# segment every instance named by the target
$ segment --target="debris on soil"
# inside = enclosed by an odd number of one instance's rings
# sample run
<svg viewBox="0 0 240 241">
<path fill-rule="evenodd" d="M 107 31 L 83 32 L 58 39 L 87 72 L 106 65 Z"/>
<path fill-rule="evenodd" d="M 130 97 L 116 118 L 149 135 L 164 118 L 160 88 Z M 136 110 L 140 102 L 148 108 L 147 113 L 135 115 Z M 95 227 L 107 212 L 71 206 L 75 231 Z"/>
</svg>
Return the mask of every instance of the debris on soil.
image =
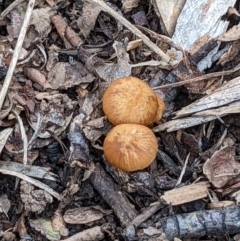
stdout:
<svg viewBox="0 0 240 241">
<path fill-rule="evenodd" d="M 186 1 L 92 0 L 65 1 L 61 0 L 30 1 L 16 0 L 1 0 L 0 5 L 0 239 L 8 241 L 15 240 L 93 240 L 145 240 L 152 241 L 183 240 L 239 240 L 240 166 L 240 130 L 239 117 L 240 110 L 239 77 L 240 69 L 239 0 Z M 148 117 L 151 105 L 153 109 L 150 122 L 137 124 L 136 134 L 126 135 L 116 132 L 108 147 L 114 160 L 125 161 L 128 167 L 134 165 L 134 169 L 125 169 L 120 165 L 111 165 L 104 144 L 110 130 L 119 130 L 119 122 L 113 121 L 110 116 L 122 107 L 127 120 L 140 118 L 143 107 L 142 100 Z M 119 77 L 131 82 L 138 77 L 141 85 L 147 87 L 152 96 L 145 96 L 130 84 L 125 90 L 119 84 Z M 104 98 L 107 88 L 117 84 L 117 87 L 109 97 L 118 97 L 114 104 L 110 98 Z M 154 138 L 152 143 L 140 134 L 143 128 Z M 151 157 L 147 164 L 135 167 L 146 155 Z M 109 115 L 106 111 L 106 106 L 113 106 Z M 131 96 L 125 97 L 128 90 Z M 154 157 L 150 156 L 152 148 Z M 119 111 L 116 118 L 122 115 Z"/>
</svg>

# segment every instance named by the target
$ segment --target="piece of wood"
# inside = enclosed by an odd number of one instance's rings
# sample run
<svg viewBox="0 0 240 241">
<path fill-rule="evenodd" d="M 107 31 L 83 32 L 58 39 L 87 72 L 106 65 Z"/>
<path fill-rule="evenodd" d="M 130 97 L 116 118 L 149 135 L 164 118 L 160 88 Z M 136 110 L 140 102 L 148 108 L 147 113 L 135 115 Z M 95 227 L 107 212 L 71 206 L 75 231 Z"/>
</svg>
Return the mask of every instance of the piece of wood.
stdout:
<svg viewBox="0 0 240 241">
<path fill-rule="evenodd" d="M 110 176 L 106 173 L 99 163 L 97 163 L 95 168 L 89 179 L 94 188 L 95 188 L 110 207 L 111 207 L 123 226 L 127 226 L 137 215 L 137 212 L 132 205 L 121 191 L 118 186 L 113 181 Z"/>
<path fill-rule="evenodd" d="M 155 0 L 153 1 L 155 10 L 158 16 L 159 14 L 160 16 L 160 23 L 163 23 L 165 28 L 169 35 L 170 37 L 173 34 L 178 17 L 181 12 L 181 11 L 185 4 L 186 0 L 177 0 L 179 1 L 173 0 Z"/>
<path fill-rule="evenodd" d="M 230 22 L 221 20 L 221 18 L 227 11 L 229 7 L 233 7 L 237 0 L 202 0 L 198 1 L 192 0 L 188 0 L 185 4 L 180 15 L 179 15 L 176 26 L 175 31 L 172 38 L 174 42 L 181 46 L 184 50 L 189 50 L 195 41 L 201 37 L 207 35 L 213 38 L 217 37 L 222 34 L 227 30 L 228 24 Z M 218 51 L 220 43 L 216 47 L 206 55 L 207 56 L 198 63 L 198 69 L 201 71 L 211 66 L 212 62 L 212 58 Z"/>
<path fill-rule="evenodd" d="M 179 188 L 174 189 L 169 191 L 166 191 L 162 197 L 161 195 L 161 199 L 164 203 L 173 205 L 174 206 L 186 203 L 204 198 L 206 198 L 208 194 L 207 192 L 209 185 L 209 183 L 207 182 L 200 182 L 202 183 L 193 184 Z"/>
<path fill-rule="evenodd" d="M 185 4 L 180 15 L 179 16 L 173 37 L 173 40 L 185 49 L 188 50 L 193 44 L 196 40 L 206 34 L 212 37 L 216 37 L 220 35 L 226 31 L 228 25 L 228 21 L 222 21 L 221 18 L 226 12 L 230 6 L 234 6 L 236 0 L 202 0 L 198 1 L 192 0 L 188 0 Z"/>
</svg>

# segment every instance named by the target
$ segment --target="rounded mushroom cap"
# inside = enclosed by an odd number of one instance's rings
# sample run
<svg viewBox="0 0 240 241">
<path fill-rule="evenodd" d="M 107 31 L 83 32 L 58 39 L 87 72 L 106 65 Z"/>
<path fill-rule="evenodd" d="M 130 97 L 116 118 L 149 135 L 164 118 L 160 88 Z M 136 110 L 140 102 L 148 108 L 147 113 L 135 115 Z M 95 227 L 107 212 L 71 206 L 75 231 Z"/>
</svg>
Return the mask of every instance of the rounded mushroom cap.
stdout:
<svg viewBox="0 0 240 241">
<path fill-rule="evenodd" d="M 107 135 L 104 141 L 103 147 L 105 156 L 108 162 L 113 166 L 124 171 L 128 172 L 143 169 L 150 165 L 155 158 L 157 153 L 158 147 L 157 139 L 154 134 L 150 129 L 145 126 L 136 124 L 121 124 L 114 127 Z"/>
<path fill-rule="evenodd" d="M 155 122 L 159 121 L 162 117 L 163 113 L 165 110 L 165 104 L 161 98 L 157 97 L 158 102 L 158 106 L 157 113 L 155 119 L 154 123 Z"/>
<path fill-rule="evenodd" d="M 132 123 L 136 124 L 149 125 L 155 121 L 158 106 L 158 102 L 157 97 L 148 84 L 139 79 L 135 77 L 124 77 L 116 80 L 111 83 L 105 92 L 103 96 L 102 102 L 103 106 L 103 110 L 109 121 L 114 125 L 125 123 Z"/>
</svg>

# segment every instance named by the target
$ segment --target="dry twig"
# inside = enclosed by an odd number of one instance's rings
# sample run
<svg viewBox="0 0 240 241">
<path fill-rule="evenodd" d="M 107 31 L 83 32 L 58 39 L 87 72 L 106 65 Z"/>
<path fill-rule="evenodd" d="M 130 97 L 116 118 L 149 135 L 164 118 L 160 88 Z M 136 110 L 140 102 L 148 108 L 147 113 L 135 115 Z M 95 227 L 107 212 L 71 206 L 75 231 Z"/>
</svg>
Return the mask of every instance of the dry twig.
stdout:
<svg viewBox="0 0 240 241">
<path fill-rule="evenodd" d="M 12 78 L 19 56 L 22 46 L 27 30 L 32 12 L 34 7 L 35 1 L 36 0 L 29 0 L 28 6 L 27 9 L 25 16 L 18 39 L 16 45 L 11 62 L 3 85 L 0 94 L 0 109 L 1 111 L 4 101 L 6 95 L 11 82 Z"/>
</svg>

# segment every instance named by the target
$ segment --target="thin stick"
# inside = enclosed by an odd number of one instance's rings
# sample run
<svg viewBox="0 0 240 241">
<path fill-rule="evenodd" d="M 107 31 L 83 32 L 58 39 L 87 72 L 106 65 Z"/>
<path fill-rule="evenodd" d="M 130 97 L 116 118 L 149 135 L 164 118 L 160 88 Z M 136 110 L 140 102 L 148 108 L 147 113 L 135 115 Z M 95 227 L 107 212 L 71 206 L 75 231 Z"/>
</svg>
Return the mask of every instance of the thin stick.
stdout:
<svg viewBox="0 0 240 241">
<path fill-rule="evenodd" d="M 103 11 L 108 13 L 111 15 L 116 19 L 134 34 L 138 37 L 152 50 L 158 55 L 162 58 L 161 59 L 167 63 L 171 64 L 171 60 L 169 56 L 166 54 L 156 45 L 144 34 L 137 28 L 133 25 L 127 20 L 123 17 L 108 6 L 104 1 L 100 0 L 86 0 L 91 3 L 99 6 Z"/>
<path fill-rule="evenodd" d="M 27 163 L 27 156 L 28 142 L 26 134 L 22 120 L 18 114 L 13 110 L 11 110 L 12 112 L 16 117 L 19 123 L 20 127 L 21 134 L 23 142 L 23 164 L 26 165 Z"/>
<path fill-rule="evenodd" d="M 240 70 L 240 64 L 237 65 L 237 66 L 230 70 L 218 72 L 214 72 L 214 73 L 207 74 L 197 77 L 189 79 L 175 83 L 159 86 L 152 88 L 154 90 L 166 88 L 170 88 L 177 87 L 187 84 L 195 82 L 200 81 L 206 80 L 211 78 L 215 78 L 232 74 L 235 72 Z"/>
<path fill-rule="evenodd" d="M 0 109 L 1 111 L 4 101 L 5 97 L 11 82 L 15 67 L 16 67 L 17 62 L 22 46 L 27 30 L 32 12 L 34 7 L 35 1 L 36 0 L 29 0 L 28 6 L 27 9 L 25 16 L 18 39 L 16 45 L 13 55 L 7 74 L 3 85 L 0 94 Z"/>
<path fill-rule="evenodd" d="M 188 162 L 190 155 L 190 153 L 189 153 L 186 158 L 183 168 L 177 182 L 175 186 L 175 187 L 179 185 L 181 183 L 184 173 L 185 173 Z"/>
</svg>

